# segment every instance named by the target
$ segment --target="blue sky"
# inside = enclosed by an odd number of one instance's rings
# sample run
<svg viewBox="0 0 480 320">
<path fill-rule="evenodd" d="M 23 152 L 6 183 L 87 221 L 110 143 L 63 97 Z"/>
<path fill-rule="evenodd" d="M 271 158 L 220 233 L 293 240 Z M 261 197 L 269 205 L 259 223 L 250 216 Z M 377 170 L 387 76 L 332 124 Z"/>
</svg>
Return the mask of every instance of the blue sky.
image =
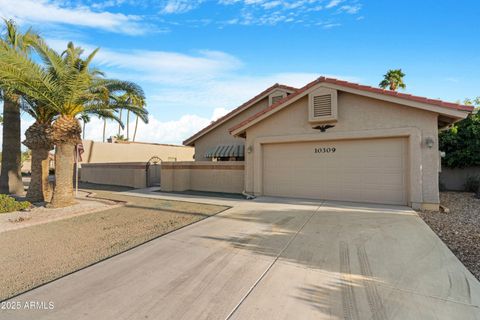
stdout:
<svg viewBox="0 0 480 320">
<path fill-rule="evenodd" d="M 480 57 L 479 26 L 480 4 L 476 1 L 400 1 L 334 0 L 142 0 L 0 0 L 0 16 L 14 19 L 24 28 L 31 26 L 45 37 L 53 47 L 61 51 L 70 40 L 90 50 L 101 47 L 96 62 L 109 76 L 137 82 L 144 88 L 151 117 L 149 126 L 140 126 L 138 140 L 165 143 L 178 143 L 226 112 L 276 82 L 300 87 L 321 74 L 376 86 L 387 69 L 402 68 L 406 74 L 406 92 L 451 101 L 480 95 Z M 102 126 L 100 121 L 94 120 L 87 127 L 86 138 L 101 139 Z M 108 126 L 108 135 L 116 133 L 115 124 Z M 29 119 L 25 118 L 25 126 L 29 124 Z"/>
</svg>

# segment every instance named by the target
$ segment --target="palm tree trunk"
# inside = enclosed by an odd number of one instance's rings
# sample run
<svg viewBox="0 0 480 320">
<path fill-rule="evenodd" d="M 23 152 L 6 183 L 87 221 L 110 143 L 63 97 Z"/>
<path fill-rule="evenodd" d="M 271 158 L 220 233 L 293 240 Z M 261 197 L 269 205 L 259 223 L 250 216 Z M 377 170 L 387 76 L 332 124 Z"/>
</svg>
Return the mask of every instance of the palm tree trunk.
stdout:
<svg viewBox="0 0 480 320">
<path fill-rule="evenodd" d="M 104 119 L 103 132 L 103 142 L 105 142 L 106 136 L 106 119 Z"/>
<path fill-rule="evenodd" d="M 1 164 L 0 185 L 0 193 L 22 195 L 24 194 L 24 188 L 21 175 L 21 128 L 20 109 L 18 104 L 6 98 L 4 100 L 3 123 L 3 131 L 2 154 Z"/>
<path fill-rule="evenodd" d="M 121 132 L 121 126 L 119 123 L 118 132 L 118 136 L 120 136 Z M 119 114 L 119 118 L 121 121 L 122 117 L 122 109 L 120 109 Z"/>
<path fill-rule="evenodd" d="M 28 201 L 33 202 L 40 202 L 49 201 L 51 196 L 51 191 L 49 183 L 49 150 L 46 148 L 35 148 L 30 151 L 32 151 L 31 170 L 32 170 L 31 179 L 27 192 L 26 197 Z"/>
<path fill-rule="evenodd" d="M 76 202 L 74 197 L 73 188 L 74 155 L 75 145 L 67 142 L 61 142 L 56 144 L 55 157 L 55 185 L 51 203 L 51 207 L 55 208 L 68 206 L 73 204 Z"/>
<path fill-rule="evenodd" d="M 126 130 L 127 128 L 127 133 L 126 140 L 129 141 L 129 116 L 130 112 L 131 111 L 127 110 L 127 118 L 126 123 L 127 125 Z"/>
<path fill-rule="evenodd" d="M 133 136 L 132 142 L 133 141 L 134 143 L 136 136 L 138 124 L 138 121 L 139 119 L 137 115 L 135 125 Z"/>
<path fill-rule="evenodd" d="M 85 132 L 86 122 L 85 120 L 81 121 L 83 122 L 82 135 L 82 139 L 85 140 Z"/>
</svg>

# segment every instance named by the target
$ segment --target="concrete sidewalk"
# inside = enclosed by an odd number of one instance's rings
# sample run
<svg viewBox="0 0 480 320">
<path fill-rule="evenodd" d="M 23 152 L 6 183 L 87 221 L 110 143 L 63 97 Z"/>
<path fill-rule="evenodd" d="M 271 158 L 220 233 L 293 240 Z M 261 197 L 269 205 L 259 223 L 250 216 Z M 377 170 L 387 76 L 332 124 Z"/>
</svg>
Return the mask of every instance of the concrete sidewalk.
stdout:
<svg viewBox="0 0 480 320">
<path fill-rule="evenodd" d="M 253 201 L 194 198 L 198 202 L 234 205 L 232 209 L 170 234 L 91 267 L 10 300 L 21 302 L 35 301 L 54 302 L 54 310 L 40 310 L 0 311 L 0 319 L 403 319 L 480 319 L 480 284 L 417 215 L 411 209 L 404 207 L 267 198 L 261 198 Z"/>
</svg>

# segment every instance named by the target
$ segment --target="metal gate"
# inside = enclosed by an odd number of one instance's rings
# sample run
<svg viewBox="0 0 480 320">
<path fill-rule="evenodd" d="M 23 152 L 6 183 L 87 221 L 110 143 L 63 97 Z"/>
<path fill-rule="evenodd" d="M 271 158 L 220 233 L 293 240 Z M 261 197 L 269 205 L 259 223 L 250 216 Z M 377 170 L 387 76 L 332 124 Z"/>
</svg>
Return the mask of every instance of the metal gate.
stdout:
<svg viewBox="0 0 480 320">
<path fill-rule="evenodd" d="M 162 159 L 157 156 L 152 156 L 148 161 L 146 165 L 146 183 L 147 187 L 161 186 L 160 185 L 160 179 L 161 173 L 160 175 L 161 165 Z"/>
</svg>

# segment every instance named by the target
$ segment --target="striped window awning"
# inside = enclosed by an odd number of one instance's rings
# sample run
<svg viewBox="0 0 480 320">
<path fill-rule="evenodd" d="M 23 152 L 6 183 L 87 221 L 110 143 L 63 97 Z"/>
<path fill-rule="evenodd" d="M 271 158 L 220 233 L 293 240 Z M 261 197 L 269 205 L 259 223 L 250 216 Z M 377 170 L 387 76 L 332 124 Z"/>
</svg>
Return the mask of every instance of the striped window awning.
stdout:
<svg viewBox="0 0 480 320">
<path fill-rule="evenodd" d="M 215 158 L 244 157 L 244 145 L 220 145 L 208 150 L 205 154 L 206 159 L 207 158 Z"/>
</svg>

